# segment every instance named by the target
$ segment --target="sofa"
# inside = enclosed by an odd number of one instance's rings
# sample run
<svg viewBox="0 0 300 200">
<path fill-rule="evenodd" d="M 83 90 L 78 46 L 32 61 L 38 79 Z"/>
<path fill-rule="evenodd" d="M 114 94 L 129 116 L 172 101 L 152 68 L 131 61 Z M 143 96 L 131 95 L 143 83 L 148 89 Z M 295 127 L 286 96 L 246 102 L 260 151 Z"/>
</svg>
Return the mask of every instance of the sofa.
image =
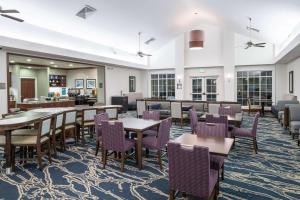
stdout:
<svg viewBox="0 0 300 200">
<path fill-rule="evenodd" d="M 166 100 L 147 100 L 146 102 L 146 106 L 148 110 L 158 110 L 160 113 L 160 118 L 162 118 L 163 119 L 171 116 L 171 105 L 170 101 Z"/>
<path fill-rule="evenodd" d="M 278 100 L 276 105 L 273 105 L 271 108 L 271 112 L 277 117 L 279 121 L 282 120 L 283 115 L 284 111 L 284 108 L 286 104 L 299 104 L 299 101 L 297 101 L 297 97 L 296 96 L 290 97 L 292 96 L 289 95 L 285 96 L 285 100 Z"/>
<path fill-rule="evenodd" d="M 294 136 L 298 134 L 299 134 L 300 124 L 300 105 L 290 105 L 289 108 L 289 118 L 290 132 L 292 135 L 294 140 Z"/>
</svg>

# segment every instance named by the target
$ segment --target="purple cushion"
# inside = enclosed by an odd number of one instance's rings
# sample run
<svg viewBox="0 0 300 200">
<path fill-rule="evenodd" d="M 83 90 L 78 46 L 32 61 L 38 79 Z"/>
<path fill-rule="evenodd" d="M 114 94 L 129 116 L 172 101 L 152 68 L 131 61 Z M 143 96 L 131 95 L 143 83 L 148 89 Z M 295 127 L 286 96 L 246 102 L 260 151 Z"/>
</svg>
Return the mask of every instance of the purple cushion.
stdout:
<svg viewBox="0 0 300 200">
<path fill-rule="evenodd" d="M 131 149 L 135 147 L 135 140 L 125 139 L 125 145 L 124 143 L 125 148 L 124 151 L 130 150 Z"/>
<path fill-rule="evenodd" d="M 216 170 L 221 168 L 224 163 L 224 156 L 215 155 L 211 155 L 210 158 L 211 167 L 212 169 L 216 169 Z"/>
<path fill-rule="evenodd" d="M 235 128 L 233 131 L 233 135 L 236 136 L 251 137 L 253 137 L 252 132 L 250 129 L 240 128 Z"/>
<path fill-rule="evenodd" d="M 154 136 L 148 136 L 144 138 L 143 139 L 143 146 L 147 148 L 152 148 L 157 149 L 156 145 L 157 143 L 157 138 Z"/>
<path fill-rule="evenodd" d="M 143 134 L 147 136 L 157 136 L 157 132 L 158 134 L 157 130 L 154 130 L 150 129 L 143 132 Z"/>
</svg>

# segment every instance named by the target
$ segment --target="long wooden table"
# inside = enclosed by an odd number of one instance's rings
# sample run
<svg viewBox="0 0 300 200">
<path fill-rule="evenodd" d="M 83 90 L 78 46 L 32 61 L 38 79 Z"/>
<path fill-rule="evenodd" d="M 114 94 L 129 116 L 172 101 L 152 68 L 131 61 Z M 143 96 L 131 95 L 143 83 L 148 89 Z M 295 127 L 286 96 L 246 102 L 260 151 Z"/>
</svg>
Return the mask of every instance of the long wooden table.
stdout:
<svg viewBox="0 0 300 200">
<path fill-rule="evenodd" d="M 138 166 L 141 171 L 142 167 L 142 148 L 143 132 L 153 127 L 157 127 L 162 122 L 160 121 L 147 120 L 136 118 L 123 118 L 118 120 L 118 121 L 123 122 L 123 126 L 125 131 L 129 131 L 136 132 L 137 136 L 137 156 Z"/>
<path fill-rule="evenodd" d="M 6 139 L 5 150 L 6 148 L 6 173 L 10 175 L 12 168 L 12 161 L 11 142 L 11 132 L 16 129 L 22 128 L 28 126 L 33 123 L 38 122 L 41 118 L 45 117 L 50 116 L 53 114 L 49 112 L 42 112 L 36 113 L 38 112 L 27 111 L 29 112 L 24 112 L 13 116 L 13 117 L 2 119 L 0 121 L 0 134 L 4 134 Z"/>
<path fill-rule="evenodd" d="M 237 113 L 236 115 L 232 116 L 228 115 L 227 117 L 228 119 L 228 123 L 235 126 L 236 127 L 240 127 L 243 119 L 242 113 Z M 205 121 L 206 119 L 206 114 L 202 115 L 199 119 L 201 121 Z M 212 114 L 215 116 L 219 116 L 219 114 Z"/>
<path fill-rule="evenodd" d="M 189 146 L 191 147 L 196 145 L 199 146 L 207 147 L 208 148 L 210 153 L 213 154 L 225 156 L 228 156 L 229 153 L 234 141 L 235 140 L 231 138 L 213 137 L 202 137 L 195 134 L 187 133 L 186 133 L 173 140 L 174 142 L 179 143 L 184 146 Z"/>
<path fill-rule="evenodd" d="M 42 108 L 24 112 L 8 117 L 10 118 L 0 119 L 0 135 L 4 134 L 6 139 L 6 142 L 5 147 L 7 155 L 6 156 L 6 174 L 10 174 L 12 169 L 11 138 L 11 132 L 14 130 L 28 126 L 33 123 L 34 123 L 38 122 L 41 118 L 54 115 L 55 114 L 63 112 L 70 110 L 74 110 L 81 111 L 88 108 L 95 108 L 101 110 L 103 110 L 113 108 L 119 109 L 123 107 L 119 105 L 106 105 L 104 106 L 90 106 L 68 107 L 46 108 Z"/>
</svg>

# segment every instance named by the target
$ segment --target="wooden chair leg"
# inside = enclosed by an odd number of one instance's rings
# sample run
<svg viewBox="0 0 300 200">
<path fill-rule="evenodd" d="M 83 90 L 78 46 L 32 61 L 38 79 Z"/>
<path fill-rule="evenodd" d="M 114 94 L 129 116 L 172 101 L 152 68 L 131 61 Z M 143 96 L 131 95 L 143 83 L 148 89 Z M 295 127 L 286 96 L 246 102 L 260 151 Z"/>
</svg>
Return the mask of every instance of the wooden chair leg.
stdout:
<svg viewBox="0 0 300 200">
<path fill-rule="evenodd" d="M 221 177 L 223 181 L 224 179 L 224 162 L 222 166 Z"/>
<path fill-rule="evenodd" d="M 255 153 L 257 154 L 257 147 L 256 149 L 257 145 L 256 142 L 256 138 L 253 138 L 253 145 Z"/>
<path fill-rule="evenodd" d="M 97 141 L 96 144 L 96 149 L 95 156 L 97 156 L 99 149 L 99 141 Z"/>
<path fill-rule="evenodd" d="M 50 164 L 52 163 L 51 154 L 51 144 L 49 139 L 48 142 L 48 160 Z"/>
<path fill-rule="evenodd" d="M 180 119 L 180 125 L 182 129 L 183 123 L 183 118 Z"/>
<path fill-rule="evenodd" d="M 61 134 L 61 150 L 62 152 L 65 151 L 66 147 L 65 149 L 65 131 L 63 130 Z"/>
<path fill-rule="evenodd" d="M 107 150 L 103 150 L 102 157 L 103 155 L 103 168 L 104 170 L 107 162 L 107 157 L 108 151 Z"/>
<path fill-rule="evenodd" d="M 169 193 L 169 200 L 174 200 L 175 198 L 175 191 L 174 190 L 170 190 Z"/>
<path fill-rule="evenodd" d="M 36 147 L 37 151 L 37 159 L 39 167 L 39 169 L 42 169 L 43 165 L 42 167 L 42 162 L 41 155 L 42 157 L 41 153 L 42 155 L 41 149 L 41 145 L 39 145 Z"/>
<path fill-rule="evenodd" d="M 122 152 L 121 155 L 121 172 L 124 172 L 124 168 L 125 156 L 125 152 Z"/>
<path fill-rule="evenodd" d="M 161 151 L 162 150 L 158 150 L 157 152 L 158 160 L 160 166 L 160 170 L 164 169 L 162 167 Z"/>
<path fill-rule="evenodd" d="M 56 136 L 57 135 L 53 134 L 52 139 L 52 149 L 53 147 L 54 156 L 57 157 L 56 144 Z M 49 149 L 50 151 L 51 153 L 51 148 Z"/>
<path fill-rule="evenodd" d="M 81 130 L 81 135 L 82 139 L 81 137 L 82 143 L 83 145 L 85 142 L 84 131 L 84 127 L 82 127 Z"/>
</svg>

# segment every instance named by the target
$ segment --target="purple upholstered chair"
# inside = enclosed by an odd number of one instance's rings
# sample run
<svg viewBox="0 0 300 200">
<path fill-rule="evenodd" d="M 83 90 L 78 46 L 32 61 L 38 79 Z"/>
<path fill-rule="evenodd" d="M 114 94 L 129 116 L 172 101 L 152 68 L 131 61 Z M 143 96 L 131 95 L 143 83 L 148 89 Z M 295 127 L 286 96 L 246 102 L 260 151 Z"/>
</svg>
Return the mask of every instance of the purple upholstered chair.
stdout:
<svg viewBox="0 0 300 200">
<path fill-rule="evenodd" d="M 170 194 L 169 199 L 173 200 L 175 195 L 175 191 L 185 192 L 184 193 L 202 198 L 210 199 L 213 193 L 217 198 L 219 188 L 219 184 L 218 171 L 210 168 L 210 157 L 208 148 L 199 146 L 187 147 L 181 146 L 180 144 L 170 141 L 168 144 L 169 175 L 169 186 Z"/>
<path fill-rule="evenodd" d="M 226 134 L 226 125 L 222 123 L 212 123 L 198 122 L 196 128 L 196 134 L 200 136 L 206 136 L 221 137 L 225 138 Z M 224 181 L 224 156 L 215 155 L 211 155 L 211 166 L 212 168 L 217 170 L 221 170 L 222 181 L 223 179 Z"/>
<path fill-rule="evenodd" d="M 160 120 L 160 112 L 158 111 L 144 111 L 143 114 L 142 118 L 146 120 L 152 120 L 156 121 Z M 153 136 L 157 136 L 158 132 L 158 128 L 156 127 L 154 127 L 150 129 L 143 132 L 144 135 Z"/>
<path fill-rule="evenodd" d="M 234 128 L 233 130 L 233 134 L 234 140 L 237 137 L 252 137 L 253 139 L 253 145 L 255 153 L 257 154 L 257 149 L 258 149 L 256 137 L 257 127 L 258 123 L 258 119 L 261 113 L 257 112 L 253 120 L 253 122 L 252 129 L 238 128 Z"/>
<path fill-rule="evenodd" d="M 197 113 L 195 109 L 191 109 L 189 110 L 190 122 L 190 126 L 193 134 L 195 131 L 195 129 L 198 122 L 198 118 Z"/>
<path fill-rule="evenodd" d="M 168 119 L 163 120 L 160 125 L 159 127 L 158 136 L 148 136 L 144 138 L 143 139 L 143 146 L 148 149 L 155 149 L 157 150 L 158 160 L 160 167 L 161 171 L 162 170 L 161 151 L 166 145 L 168 143 L 170 134 L 170 130 L 172 123 L 172 119 L 170 118 L 166 118 Z"/>
<path fill-rule="evenodd" d="M 227 116 L 223 115 L 215 116 L 211 114 L 207 114 L 206 117 L 206 123 L 218 123 L 225 124 L 225 137 L 230 137 L 230 134 L 228 130 L 228 120 Z"/>
<path fill-rule="evenodd" d="M 120 152 L 121 154 L 121 169 L 122 173 L 124 171 L 125 153 L 125 152 L 130 150 L 135 147 L 135 141 L 133 140 L 125 139 L 125 135 L 124 131 L 123 124 L 122 122 L 116 122 L 102 121 L 101 129 L 102 133 L 102 147 L 103 153 L 102 151 L 103 163 L 103 167 L 104 169 L 107 162 L 107 157 L 108 151 Z"/>
<path fill-rule="evenodd" d="M 220 108 L 219 106 L 219 112 L 217 112 L 221 115 L 224 115 L 235 116 L 235 114 L 236 114 L 234 109 L 230 107 L 225 107 L 221 106 Z"/>
<path fill-rule="evenodd" d="M 97 156 L 99 149 L 99 145 L 100 147 L 102 139 L 101 122 L 104 121 L 108 121 L 109 119 L 109 117 L 107 113 L 100 113 L 102 114 L 98 114 L 94 116 L 95 124 L 96 140 L 96 150 L 95 155 Z"/>
</svg>

